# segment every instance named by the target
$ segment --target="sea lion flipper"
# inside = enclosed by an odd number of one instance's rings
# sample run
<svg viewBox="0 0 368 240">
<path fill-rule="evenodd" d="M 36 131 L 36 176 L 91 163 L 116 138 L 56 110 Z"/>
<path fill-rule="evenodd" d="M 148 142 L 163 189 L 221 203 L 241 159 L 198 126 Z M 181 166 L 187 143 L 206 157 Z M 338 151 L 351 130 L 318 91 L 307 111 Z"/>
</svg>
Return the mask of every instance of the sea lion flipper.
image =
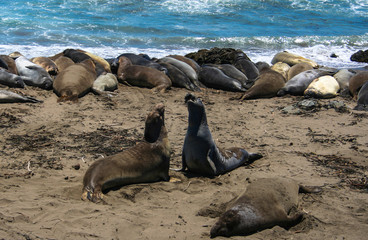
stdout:
<svg viewBox="0 0 368 240">
<path fill-rule="evenodd" d="M 318 193 L 322 191 L 322 188 L 317 186 L 305 186 L 299 185 L 299 193 Z"/>
</svg>

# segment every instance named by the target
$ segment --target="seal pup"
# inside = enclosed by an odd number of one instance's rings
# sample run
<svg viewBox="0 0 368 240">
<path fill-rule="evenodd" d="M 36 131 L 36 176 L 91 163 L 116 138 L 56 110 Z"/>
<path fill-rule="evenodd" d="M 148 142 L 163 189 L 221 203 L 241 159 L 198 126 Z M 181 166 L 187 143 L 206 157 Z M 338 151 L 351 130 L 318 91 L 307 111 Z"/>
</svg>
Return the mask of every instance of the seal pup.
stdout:
<svg viewBox="0 0 368 240">
<path fill-rule="evenodd" d="M 363 84 L 368 81 L 368 71 L 363 71 L 356 74 L 356 75 L 350 78 L 349 83 L 349 91 L 352 96 L 354 100 L 357 100 L 358 93 Z"/>
<path fill-rule="evenodd" d="M 199 81 L 203 83 L 206 87 L 228 91 L 239 92 L 243 92 L 246 90 L 243 86 L 241 82 L 224 74 L 221 70 L 215 67 L 207 66 L 205 66 L 200 69 L 199 74 Z"/>
<path fill-rule="evenodd" d="M 111 73 L 107 73 L 105 74 L 101 74 L 94 82 L 92 88 L 93 91 L 102 91 L 100 92 L 107 91 L 114 91 L 118 86 L 118 81 L 115 75 Z"/>
<path fill-rule="evenodd" d="M 27 77 L 27 80 L 25 77 L 23 80 L 26 85 L 39 87 L 47 90 L 52 89 L 53 80 L 52 79 L 45 69 L 44 69 L 40 66 L 32 62 L 25 57 L 23 56 L 19 56 L 15 61 L 16 66 L 19 74 L 21 76 Z"/>
<path fill-rule="evenodd" d="M 313 67 L 310 63 L 306 62 L 300 62 L 302 63 L 298 63 L 292 66 L 287 73 L 287 80 L 289 80 L 295 76 L 300 73 L 308 70 L 312 70 L 313 68 Z"/>
<path fill-rule="evenodd" d="M 318 64 L 314 61 L 303 57 L 296 54 L 290 53 L 286 51 L 282 52 L 280 52 L 275 55 L 271 61 L 272 64 L 274 64 L 278 62 L 282 62 L 286 63 L 291 66 L 295 65 L 302 62 L 306 62 L 311 64 L 313 68 L 319 67 L 318 66 Z"/>
<path fill-rule="evenodd" d="M 260 73 L 259 77 L 256 79 L 254 84 L 251 88 L 247 90 L 240 100 L 248 99 L 265 98 L 271 98 L 275 96 L 276 96 L 277 92 L 285 85 L 285 79 L 279 72 L 275 71 L 270 68 L 264 68 Z"/>
<path fill-rule="evenodd" d="M 79 97 L 83 96 L 88 92 L 89 92 L 93 85 L 94 81 L 96 77 L 95 65 L 91 58 L 85 60 L 80 63 L 76 63 L 70 66 L 63 71 L 58 74 L 54 81 L 53 86 L 54 91 L 59 97 L 57 102 L 70 101 L 77 102 Z"/>
<path fill-rule="evenodd" d="M 288 76 L 287 76 L 289 71 L 291 67 L 287 64 L 282 62 L 278 62 L 274 64 L 271 67 L 271 69 L 278 72 L 284 77 L 286 81 L 288 80 Z"/>
<path fill-rule="evenodd" d="M 47 57 L 34 57 L 36 58 L 31 58 L 30 61 L 40 66 L 46 70 L 50 75 L 57 75 L 58 71 L 58 69 L 54 61 Z"/>
<path fill-rule="evenodd" d="M 162 71 L 157 70 L 157 69 L 139 65 L 133 65 L 129 58 L 123 56 L 119 58 L 119 66 L 117 74 L 119 80 L 124 83 L 127 83 L 134 86 L 152 88 L 153 92 L 159 91 L 162 93 L 164 92 L 172 86 L 172 83 L 169 77 Z"/>
<path fill-rule="evenodd" d="M 128 184 L 154 182 L 162 180 L 167 181 L 169 180 L 170 145 L 166 128 L 164 122 L 164 111 L 165 109 L 163 104 L 157 104 L 149 114 L 146 119 L 145 126 L 144 141 L 124 151 L 117 154 L 100 159 L 93 163 L 87 170 L 83 179 L 83 187 L 82 200 L 89 200 L 95 202 L 103 198 L 103 194 L 112 188 L 121 187 Z"/>
<path fill-rule="evenodd" d="M 0 90 L 0 103 L 11 103 L 24 102 L 39 103 L 44 102 L 28 96 L 23 96 L 13 92 L 5 90 Z"/>
<path fill-rule="evenodd" d="M 303 95 L 305 90 L 306 90 L 310 83 L 315 79 L 325 75 L 332 75 L 337 72 L 336 71 L 336 70 L 329 69 L 325 69 L 319 68 L 321 69 L 316 69 L 308 70 L 298 74 L 288 81 L 286 82 L 285 86 L 280 89 L 277 93 L 277 96 L 283 96 L 287 94 L 296 95 Z"/>
<path fill-rule="evenodd" d="M 190 80 L 187 75 L 186 75 L 179 69 L 173 65 L 169 63 L 163 62 L 159 60 L 157 60 L 157 64 L 158 63 L 167 69 L 166 75 L 169 77 L 172 82 L 172 86 L 182 88 L 186 88 L 187 90 L 194 91 L 201 91 L 200 88 L 193 84 Z"/>
<path fill-rule="evenodd" d="M 248 235 L 277 225 L 284 228 L 289 228 L 299 223 L 303 218 L 303 213 L 297 209 L 298 205 L 298 192 L 311 193 L 318 193 L 322 189 L 318 187 L 308 188 L 297 184 L 294 180 L 283 178 L 262 178 L 250 183 L 243 193 L 229 203 L 225 211 L 220 217 L 218 221 L 214 224 L 210 231 L 211 238 L 218 236 L 224 236 L 228 237 L 236 235 Z M 291 210 L 297 210 L 295 213 L 291 214 Z"/>
<path fill-rule="evenodd" d="M 332 98 L 337 96 L 337 92 L 338 92 L 340 88 L 338 83 L 334 77 L 327 75 L 328 76 L 323 76 L 313 80 L 311 83 L 304 92 L 304 96 L 308 97 L 319 98 Z"/>
<path fill-rule="evenodd" d="M 0 84 L 2 84 L 11 87 L 19 88 L 23 88 L 25 87 L 24 80 L 25 79 L 30 81 L 31 79 L 11 73 L 4 69 L 1 69 L 0 67 Z"/>
<path fill-rule="evenodd" d="M 182 168 L 178 171 L 184 171 L 187 169 L 191 172 L 210 177 L 223 174 L 243 165 L 252 163 L 254 161 L 262 157 L 262 155 L 255 153 L 248 153 L 245 149 L 234 147 L 223 150 L 217 147 L 213 139 L 209 128 L 207 122 L 205 107 L 201 100 L 190 93 L 185 96 L 185 102 L 186 102 L 189 114 L 188 121 L 188 127 L 184 142 L 182 153 Z"/>
<path fill-rule="evenodd" d="M 357 106 L 354 107 L 354 110 L 368 111 L 368 81 L 366 82 L 365 82 L 359 91 L 357 99 Z"/>
</svg>

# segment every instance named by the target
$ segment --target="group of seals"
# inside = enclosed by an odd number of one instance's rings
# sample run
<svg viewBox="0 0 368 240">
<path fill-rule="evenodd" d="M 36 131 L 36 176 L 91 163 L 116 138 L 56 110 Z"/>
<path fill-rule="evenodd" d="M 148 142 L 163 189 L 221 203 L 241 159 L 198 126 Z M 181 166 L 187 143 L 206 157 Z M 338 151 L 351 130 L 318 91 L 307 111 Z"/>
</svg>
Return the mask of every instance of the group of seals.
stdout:
<svg viewBox="0 0 368 240">
<path fill-rule="evenodd" d="M 168 138 L 168 134 L 164 122 L 164 113 L 165 109 L 163 104 L 157 104 L 147 116 L 145 124 L 144 141 L 131 148 L 117 154 L 100 159 L 93 163 L 87 170 L 83 179 L 83 188 L 82 199 L 96 202 L 103 199 L 103 193 L 113 188 L 135 183 L 153 182 L 161 180 L 168 181 L 169 177 L 170 145 Z"/>
<path fill-rule="evenodd" d="M 322 191 L 320 188 L 307 188 L 297 184 L 294 180 L 283 178 L 261 178 L 249 184 L 244 192 L 234 200 L 229 203 L 225 211 L 211 229 L 210 234 L 212 238 L 219 236 L 248 235 L 267 228 L 270 228 L 276 225 L 286 228 L 290 228 L 301 221 L 303 217 L 303 213 L 298 211 L 290 215 L 291 210 L 297 208 L 298 202 L 298 192 L 314 193 Z"/>
</svg>

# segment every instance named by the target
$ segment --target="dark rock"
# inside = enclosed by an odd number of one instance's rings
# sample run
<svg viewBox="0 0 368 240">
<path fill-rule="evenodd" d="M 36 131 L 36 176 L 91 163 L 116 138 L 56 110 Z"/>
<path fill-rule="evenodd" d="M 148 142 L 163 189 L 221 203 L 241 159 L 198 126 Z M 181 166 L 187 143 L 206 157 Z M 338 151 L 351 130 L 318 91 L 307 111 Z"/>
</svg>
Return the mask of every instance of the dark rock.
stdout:
<svg viewBox="0 0 368 240">
<path fill-rule="evenodd" d="M 350 60 L 352 61 L 359 62 L 363 62 L 368 63 L 368 50 L 362 51 L 363 50 L 359 50 L 359 51 L 355 53 L 352 56 L 351 54 Z"/>
</svg>

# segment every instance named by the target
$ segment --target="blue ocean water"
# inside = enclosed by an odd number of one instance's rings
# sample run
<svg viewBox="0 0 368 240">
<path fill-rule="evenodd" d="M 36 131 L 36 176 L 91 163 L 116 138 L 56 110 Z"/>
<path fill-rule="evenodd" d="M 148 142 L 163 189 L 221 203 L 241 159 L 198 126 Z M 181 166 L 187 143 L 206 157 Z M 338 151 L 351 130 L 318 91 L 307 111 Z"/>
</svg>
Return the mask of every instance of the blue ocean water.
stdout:
<svg viewBox="0 0 368 240">
<path fill-rule="evenodd" d="M 355 67 L 365 65 L 349 61 L 351 54 L 359 50 L 368 49 L 368 0 L 314 0 L 310 1 L 300 0 L 152 0 L 75 0 L 17 1 L 1 0 L 0 23 L 0 54 L 7 54 L 14 51 L 19 51 L 28 57 L 41 56 L 49 56 L 70 47 L 84 49 L 104 57 L 115 57 L 123 52 L 145 53 L 156 58 L 170 54 L 184 54 L 204 48 L 227 47 L 242 49 L 254 61 L 270 61 L 276 52 L 287 50 L 311 58 L 320 64 L 335 67 Z M 338 58 L 330 58 L 331 53 L 337 54 Z"/>
</svg>

